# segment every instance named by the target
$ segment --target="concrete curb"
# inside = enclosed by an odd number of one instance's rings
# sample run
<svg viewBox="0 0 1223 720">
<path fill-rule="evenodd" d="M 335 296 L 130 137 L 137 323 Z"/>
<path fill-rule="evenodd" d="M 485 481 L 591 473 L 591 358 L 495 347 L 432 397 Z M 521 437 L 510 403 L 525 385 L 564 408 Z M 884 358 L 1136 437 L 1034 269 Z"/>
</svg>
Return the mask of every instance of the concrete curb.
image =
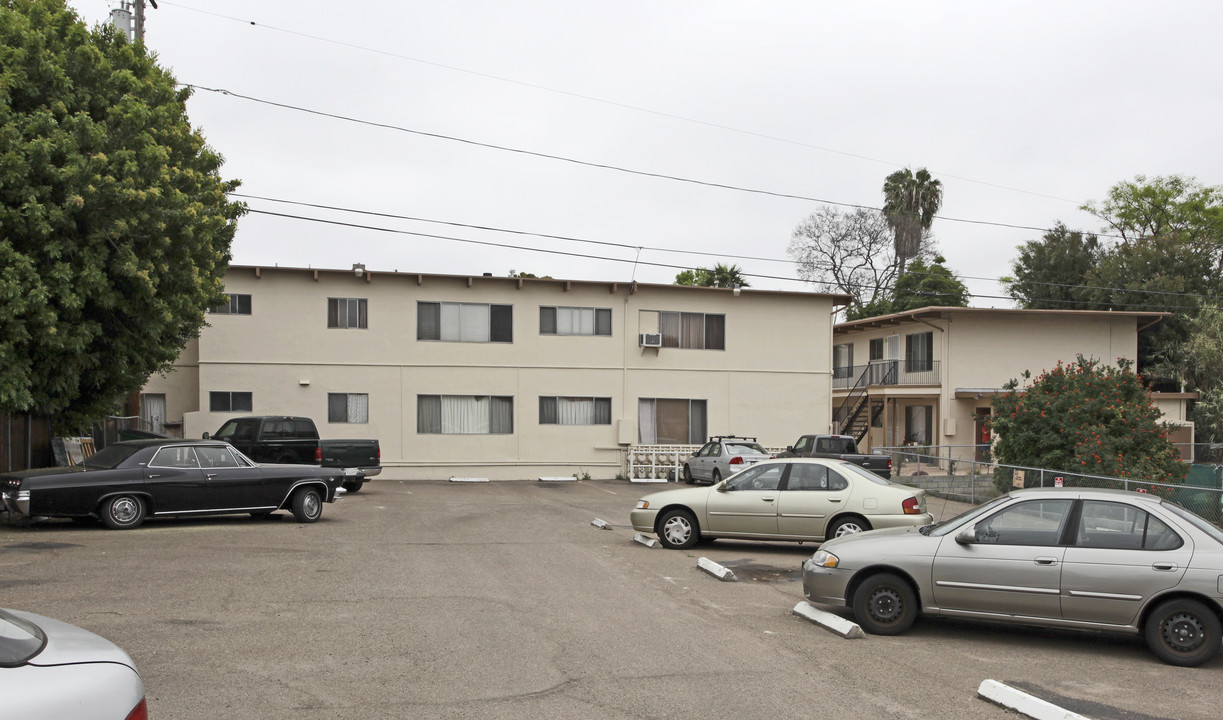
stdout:
<svg viewBox="0 0 1223 720">
<path fill-rule="evenodd" d="M 1085 716 L 1059 707 L 1039 698 L 996 681 L 988 679 L 982 682 L 978 690 L 978 696 L 1001 707 L 1012 710 L 1037 720 L 1090 720 Z"/>
<path fill-rule="evenodd" d="M 793 608 L 792 612 L 846 639 L 864 638 L 865 634 L 860 626 L 835 614 L 819 609 L 805 601 L 801 601 Z"/>
<path fill-rule="evenodd" d="M 596 517 L 590 524 L 601 529 L 607 530 L 611 530 L 613 529 L 611 525 L 605 521 Z"/>
<path fill-rule="evenodd" d="M 633 540 L 649 548 L 653 548 L 658 547 L 658 543 L 657 539 L 649 537 L 641 533 L 635 533 Z"/>
<path fill-rule="evenodd" d="M 489 482 L 489 478 L 467 478 L 453 477 L 448 478 L 450 482 L 480 483 L 485 483 Z"/>
<path fill-rule="evenodd" d="M 738 580 L 731 570 L 705 557 L 700 557 L 697 563 L 697 567 L 725 582 L 734 582 Z"/>
<path fill-rule="evenodd" d="M 573 476 L 549 477 L 540 476 L 538 479 L 539 482 L 576 482 L 577 478 Z"/>
</svg>

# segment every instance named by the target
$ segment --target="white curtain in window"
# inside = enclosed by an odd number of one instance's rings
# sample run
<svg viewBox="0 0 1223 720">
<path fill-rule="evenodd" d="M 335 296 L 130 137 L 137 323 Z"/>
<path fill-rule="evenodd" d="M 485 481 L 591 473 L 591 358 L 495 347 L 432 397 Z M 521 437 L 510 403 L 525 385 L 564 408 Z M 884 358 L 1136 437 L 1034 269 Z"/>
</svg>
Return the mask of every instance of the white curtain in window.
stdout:
<svg viewBox="0 0 1223 720">
<path fill-rule="evenodd" d="M 684 348 L 699 349 L 705 349 L 704 334 L 704 315 L 695 313 L 683 313 L 680 346 Z"/>
<path fill-rule="evenodd" d="M 368 423 L 369 398 L 368 394 L 351 393 L 347 395 L 347 414 L 349 423 Z"/>
<path fill-rule="evenodd" d="M 656 404 L 654 399 L 639 399 L 639 417 L 638 421 L 639 435 L 639 443 L 647 445 L 653 444 L 657 444 L 656 413 Z"/>
<path fill-rule="evenodd" d="M 594 416 L 594 402 L 592 398 L 558 398 L 558 411 L 559 423 L 563 425 L 588 425 L 593 424 Z"/>
<path fill-rule="evenodd" d="M 447 434 L 487 434 L 489 430 L 489 398 L 485 397 L 457 396 L 442 396 L 442 427 L 441 432 Z"/>
<path fill-rule="evenodd" d="M 513 430 L 513 399 L 509 397 L 494 397 L 490 399 L 489 415 L 490 413 L 489 432 L 496 434 L 511 434 Z"/>
</svg>

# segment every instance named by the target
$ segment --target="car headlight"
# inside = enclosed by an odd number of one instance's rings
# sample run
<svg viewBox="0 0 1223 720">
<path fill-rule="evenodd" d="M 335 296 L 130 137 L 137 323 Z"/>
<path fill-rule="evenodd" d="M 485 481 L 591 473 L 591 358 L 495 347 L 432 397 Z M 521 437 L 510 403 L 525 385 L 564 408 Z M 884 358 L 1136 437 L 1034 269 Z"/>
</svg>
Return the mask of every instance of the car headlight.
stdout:
<svg viewBox="0 0 1223 720">
<path fill-rule="evenodd" d="M 649 509 L 649 502 L 646 500 L 639 500 L 636 505 L 636 509 L 640 510 L 641 509 Z"/>
<path fill-rule="evenodd" d="M 833 554 L 824 550 L 819 550 L 811 557 L 811 563 L 816 566 L 831 568 L 836 568 L 839 564 L 839 558 Z"/>
</svg>

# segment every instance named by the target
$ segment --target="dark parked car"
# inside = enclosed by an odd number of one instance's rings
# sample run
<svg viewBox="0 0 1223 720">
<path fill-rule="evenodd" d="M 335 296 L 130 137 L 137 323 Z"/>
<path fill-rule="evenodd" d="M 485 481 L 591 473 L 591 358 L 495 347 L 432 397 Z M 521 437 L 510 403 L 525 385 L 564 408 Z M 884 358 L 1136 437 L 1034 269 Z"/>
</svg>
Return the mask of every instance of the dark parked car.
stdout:
<svg viewBox="0 0 1223 720">
<path fill-rule="evenodd" d="M 227 442 L 257 462 L 308 464 L 340 470 L 345 477 L 343 487 L 350 492 L 359 491 L 366 479 L 380 473 L 380 445 L 378 439 L 321 439 L 313 420 L 307 417 L 281 416 L 251 416 L 229 419 L 213 435 L 204 437 Z"/>
<path fill-rule="evenodd" d="M 153 439 L 117 442 L 94 454 L 80 465 L 0 474 L 0 500 L 9 512 L 23 516 L 97 518 L 112 529 L 137 528 L 146 517 L 163 517 L 245 513 L 267 515 L 278 510 L 290 510 L 298 522 L 309 523 L 320 519 L 323 502 L 333 502 L 344 476 L 337 470 L 304 465 L 269 465 L 255 463 L 225 442 L 171 439 Z"/>
<path fill-rule="evenodd" d="M 854 437 L 841 435 L 813 435 L 802 435 L 792 446 L 788 446 L 784 452 L 778 454 L 777 458 L 803 457 L 841 459 L 860 466 L 886 479 L 890 479 L 892 472 L 892 460 L 890 456 L 879 454 L 860 454 Z"/>
</svg>

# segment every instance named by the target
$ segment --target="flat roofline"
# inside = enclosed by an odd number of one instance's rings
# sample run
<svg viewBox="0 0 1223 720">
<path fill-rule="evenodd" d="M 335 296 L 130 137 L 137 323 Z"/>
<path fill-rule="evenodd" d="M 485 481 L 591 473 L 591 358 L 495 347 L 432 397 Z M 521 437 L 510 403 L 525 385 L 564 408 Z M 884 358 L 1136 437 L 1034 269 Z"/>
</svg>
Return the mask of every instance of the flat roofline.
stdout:
<svg viewBox="0 0 1223 720">
<path fill-rule="evenodd" d="M 982 308 L 947 306 L 932 306 L 913 310 L 834 324 L 834 333 L 838 331 L 864 330 L 871 328 L 915 322 L 955 314 L 1051 316 L 1086 317 L 1130 317 L 1136 319 L 1147 319 L 1157 322 L 1173 314 L 1169 312 L 1121 311 L 1103 310 L 1070 310 L 1003 308 Z"/>
<path fill-rule="evenodd" d="M 368 281 L 375 277 L 386 277 L 415 278 L 418 284 L 423 284 L 424 280 L 455 280 L 469 283 L 482 282 L 514 283 L 520 288 L 527 284 L 544 285 L 610 287 L 612 293 L 622 287 L 633 293 L 639 289 L 666 290 L 689 292 L 710 292 L 726 294 L 765 295 L 776 295 L 790 297 L 823 298 L 831 300 L 834 306 L 846 306 L 853 300 L 848 294 L 756 289 L 748 287 L 738 289 L 715 287 L 689 286 L 673 284 L 643 283 L 635 281 L 558 279 L 554 278 L 524 278 L 478 274 L 445 274 L 374 270 L 363 268 L 361 277 Z M 354 275 L 355 269 L 230 264 L 228 270 L 252 271 L 259 278 L 263 272 L 296 272 L 301 273 Z"/>
</svg>

